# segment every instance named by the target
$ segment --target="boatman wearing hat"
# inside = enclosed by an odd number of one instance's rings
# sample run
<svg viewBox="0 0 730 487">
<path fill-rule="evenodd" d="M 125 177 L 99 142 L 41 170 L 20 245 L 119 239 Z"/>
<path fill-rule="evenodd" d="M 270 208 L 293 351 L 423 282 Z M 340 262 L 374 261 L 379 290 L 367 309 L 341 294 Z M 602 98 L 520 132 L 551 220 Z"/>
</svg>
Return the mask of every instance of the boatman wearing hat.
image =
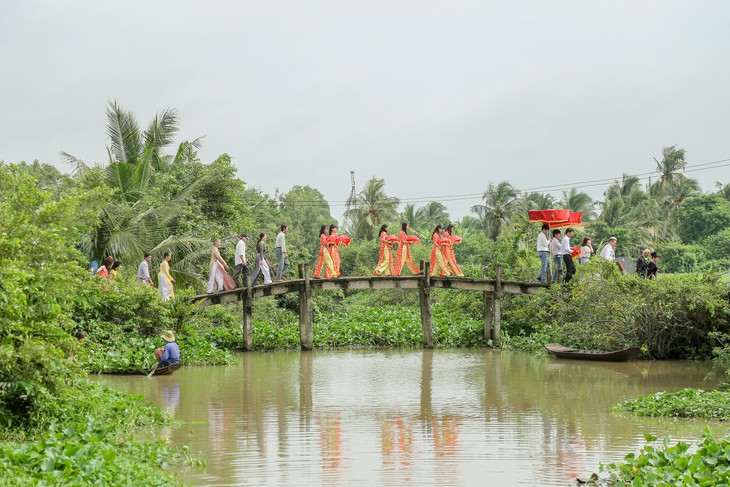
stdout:
<svg viewBox="0 0 730 487">
<path fill-rule="evenodd" d="M 167 330 L 160 336 L 166 343 L 163 347 L 155 349 L 154 354 L 158 362 L 158 367 L 167 366 L 171 364 L 180 362 L 180 353 L 178 345 L 175 342 L 174 332 L 171 330 Z"/>
</svg>

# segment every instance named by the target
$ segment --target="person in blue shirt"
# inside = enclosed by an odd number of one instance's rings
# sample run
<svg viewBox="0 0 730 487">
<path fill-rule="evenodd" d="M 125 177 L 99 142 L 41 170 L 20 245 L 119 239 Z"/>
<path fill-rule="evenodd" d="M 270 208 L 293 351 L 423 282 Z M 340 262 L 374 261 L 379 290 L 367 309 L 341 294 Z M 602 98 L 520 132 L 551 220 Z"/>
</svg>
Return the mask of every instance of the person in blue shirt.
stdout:
<svg viewBox="0 0 730 487">
<path fill-rule="evenodd" d="M 178 345 L 175 342 L 174 332 L 171 330 L 167 330 L 160 336 L 166 342 L 164 347 L 155 349 L 154 354 L 160 367 L 180 362 L 180 353 Z"/>
</svg>

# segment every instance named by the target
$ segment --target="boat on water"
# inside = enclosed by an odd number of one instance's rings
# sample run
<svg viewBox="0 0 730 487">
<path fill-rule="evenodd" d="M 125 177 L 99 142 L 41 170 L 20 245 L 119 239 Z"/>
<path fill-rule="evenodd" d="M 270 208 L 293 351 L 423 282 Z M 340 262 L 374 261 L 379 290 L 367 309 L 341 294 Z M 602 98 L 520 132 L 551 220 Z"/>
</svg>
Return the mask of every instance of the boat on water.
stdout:
<svg viewBox="0 0 730 487">
<path fill-rule="evenodd" d="M 170 375 L 182 367 L 180 363 L 174 363 L 169 365 L 163 366 L 157 366 L 154 371 L 150 374 L 151 376 L 164 375 Z"/>
<path fill-rule="evenodd" d="M 553 343 L 545 345 L 548 352 L 557 357 L 562 358 L 585 360 L 604 361 L 611 361 L 615 362 L 624 361 L 628 361 L 638 356 L 641 351 L 639 347 L 631 347 L 623 350 L 613 351 L 597 351 L 576 349 Z"/>
</svg>

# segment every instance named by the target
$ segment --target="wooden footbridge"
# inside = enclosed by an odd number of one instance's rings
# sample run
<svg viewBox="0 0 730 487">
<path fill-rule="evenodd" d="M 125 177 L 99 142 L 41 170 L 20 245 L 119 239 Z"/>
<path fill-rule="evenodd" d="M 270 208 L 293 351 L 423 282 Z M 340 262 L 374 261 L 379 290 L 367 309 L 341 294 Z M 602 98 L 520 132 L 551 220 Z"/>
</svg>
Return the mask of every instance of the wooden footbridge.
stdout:
<svg viewBox="0 0 730 487">
<path fill-rule="evenodd" d="M 547 285 L 536 282 L 501 281 L 501 266 L 495 266 L 495 279 L 487 279 L 487 267 L 483 269 L 484 278 L 478 279 L 459 277 L 442 277 L 429 275 L 430 263 L 422 262 L 421 267 L 425 272 L 415 276 L 366 276 L 344 277 L 332 279 L 310 279 L 307 265 L 299 265 L 299 279 L 276 282 L 272 284 L 249 286 L 233 290 L 195 296 L 192 300 L 202 306 L 232 303 L 240 300 L 243 305 L 243 322 L 244 350 L 253 350 L 253 324 L 252 319 L 253 303 L 255 299 L 295 292 L 299 294 L 299 311 L 300 341 L 302 350 L 313 350 L 312 294 L 316 291 L 330 291 L 339 290 L 346 291 L 370 289 L 418 289 L 424 348 L 433 348 L 433 335 L 430 292 L 431 288 L 455 289 L 482 292 L 484 299 L 484 336 L 486 341 L 494 337 L 494 341 L 498 343 L 501 317 L 500 301 L 503 294 L 533 294 Z M 248 276 L 244 274 L 244 282 L 248 282 Z"/>
</svg>

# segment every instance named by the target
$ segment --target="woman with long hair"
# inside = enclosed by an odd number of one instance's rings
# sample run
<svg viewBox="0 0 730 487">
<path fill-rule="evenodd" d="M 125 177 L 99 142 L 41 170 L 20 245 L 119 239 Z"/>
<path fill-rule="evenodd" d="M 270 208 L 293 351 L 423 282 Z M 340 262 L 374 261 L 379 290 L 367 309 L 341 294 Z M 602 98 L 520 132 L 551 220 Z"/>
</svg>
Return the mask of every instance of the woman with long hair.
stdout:
<svg viewBox="0 0 730 487">
<path fill-rule="evenodd" d="M 442 246 L 443 254 L 447 265 L 447 269 L 453 274 L 460 277 L 465 275 L 456 262 L 453 245 L 461 243 L 462 240 L 460 236 L 455 235 L 455 228 L 453 224 L 449 224 L 445 230 L 443 236 L 446 241 Z"/>
<path fill-rule="evenodd" d="M 378 263 L 373 271 L 374 276 L 389 275 L 394 275 L 392 245 L 399 239 L 393 235 L 388 235 L 388 225 L 385 224 L 380 227 L 379 233 L 380 247 Z"/>
<path fill-rule="evenodd" d="M 338 228 L 336 224 L 331 224 L 329 228 L 329 236 L 327 239 L 327 243 L 331 258 L 332 258 L 334 272 L 331 277 L 337 277 L 341 276 L 340 267 L 341 262 L 338 247 L 342 245 L 348 246 L 351 242 L 349 237 L 346 235 L 337 235 L 337 230 Z"/>
<path fill-rule="evenodd" d="M 403 222 L 401 228 L 402 228 L 398 238 L 399 245 L 396 254 L 396 262 L 393 274 L 395 276 L 400 276 L 405 264 L 414 275 L 420 274 L 421 270 L 413 263 L 411 255 L 411 245 L 416 244 L 420 244 L 420 239 L 416 236 L 409 236 L 407 233 L 409 226 L 408 222 Z"/>
<path fill-rule="evenodd" d="M 430 263 L 431 266 L 430 275 L 436 275 L 437 271 L 439 276 L 447 276 L 451 274 L 447 267 L 446 260 L 442 251 L 442 245 L 446 242 L 442 235 L 443 231 L 443 226 L 438 224 L 432 233 L 431 238 L 433 244 Z"/>
<path fill-rule="evenodd" d="M 580 259 L 579 264 L 583 264 L 587 263 L 590 257 L 593 252 L 593 250 L 590 237 L 584 237 L 580 250 Z"/>
<path fill-rule="evenodd" d="M 256 253 L 255 266 L 250 279 L 250 284 L 254 286 L 259 273 L 263 274 L 264 284 L 272 284 L 269 265 L 265 255 L 267 235 L 262 232 L 256 246 Z"/>
<path fill-rule="evenodd" d="M 175 282 L 170 273 L 170 268 L 169 263 L 171 259 L 171 253 L 167 251 L 163 254 L 163 259 L 160 265 L 160 271 L 158 277 L 158 283 L 160 295 L 162 301 L 168 301 L 172 298 L 174 298 L 174 288 L 173 286 Z"/>
<path fill-rule="evenodd" d="M 334 266 L 330 252 L 328 249 L 328 226 L 325 224 L 320 227 L 319 237 L 320 243 L 320 249 L 319 249 L 317 262 L 314 269 L 313 278 L 319 278 L 324 267 L 324 278 L 331 278 L 334 273 Z"/>
</svg>

